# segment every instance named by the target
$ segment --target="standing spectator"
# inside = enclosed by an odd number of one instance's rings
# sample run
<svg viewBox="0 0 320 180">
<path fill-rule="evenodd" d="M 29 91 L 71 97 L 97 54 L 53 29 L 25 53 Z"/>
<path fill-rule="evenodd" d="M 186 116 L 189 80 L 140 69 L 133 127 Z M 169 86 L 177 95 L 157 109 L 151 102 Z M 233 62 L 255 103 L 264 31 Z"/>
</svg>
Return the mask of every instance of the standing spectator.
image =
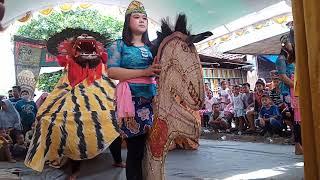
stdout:
<svg viewBox="0 0 320 180">
<path fill-rule="evenodd" d="M 220 100 L 221 104 L 221 109 L 225 109 L 226 106 L 231 103 L 230 91 L 228 87 L 228 82 L 223 80 L 222 82 L 221 80 L 221 88 L 218 93 L 219 95 Z"/>
<path fill-rule="evenodd" d="M 206 82 L 204 86 L 205 90 L 205 95 L 207 95 L 211 90 L 208 82 Z"/>
<path fill-rule="evenodd" d="M 234 117 L 236 126 L 235 129 L 239 131 L 240 135 L 242 132 L 246 127 L 244 126 L 245 122 L 245 117 L 244 119 L 245 114 L 244 109 L 244 102 L 242 94 L 240 94 L 240 86 L 238 85 L 236 85 L 232 88 L 234 88 L 234 93 L 232 96 L 232 101 L 234 113 Z"/>
<path fill-rule="evenodd" d="M 282 36 L 280 40 L 282 44 L 281 52 L 276 62 L 276 68 L 281 80 L 282 80 L 281 89 L 282 93 L 285 97 L 285 101 L 287 105 L 293 107 L 293 115 L 291 112 L 291 116 L 294 116 L 294 126 L 295 146 L 295 153 L 298 155 L 303 154 L 301 135 L 300 118 L 300 112 L 298 104 L 298 98 L 299 92 L 294 92 L 294 86 L 298 86 L 297 82 L 294 82 L 294 72 L 295 68 L 293 63 L 295 62 L 295 58 L 294 37 L 294 33 L 291 29 L 289 36 L 286 35 Z"/>
<path fill-rule="evenodd" d="M 279 111 L 277 106 L 273 105 L 273 104 L 268 94 L 264 94 L 261 99 L 263 106 L 261 109 L 259 114 L 259 118 L 256 123 L 259 126 L 263 128 L 263 130 L 260 135 L 264 135 L 267 131 L 268 132 L 272 135 L 275 133 L 279 134 L 282 132 L 283 124 Z"/>
<path fill-rule="evenodd" d="M 6 99 L 1 101 L 0 120 L 0 128 L 2 128 L 10 131 L 10 136 L 15 140 L 17 134 L 21 132 L 22 128 L 21 122 L 19 114 L 12 104 L 9 100 Z"/>
<path fill-rule="evenodd" d="M 9 99 L 13 105 L 14 107 L 16 103 L 21 100 L 21 87 L 19 86 L 13 86 L 12 89 L 12 93 L 13 97 Z"/>
<path fill-rule="evenodd" d="M 24 90 L 21 92 L 22 98 L 22 100 L 18 101 L 16 104 L 16 108 L 19 113 L 21 118 L 21 122 L 23 126 L 23 130 L 24 134 L 31 129 L 32 124 L 34 123 L 37 112 L 37 107 L 34 101 L 30 101 L 30 96 L 28 91 Z"/>
<path fill-rule="evenodd" d="M 251 91 L 250 93 L 250 84 L 248 83 L 244 83 L 242 87 L 243 91 L 243 95 L 244 105 L 246 117 L 246 122 L 249 126 L 249 129 L 246 130 L 246 133 L 250 134 L 255 132 L 255 129 L 251 127 L 248 119 L 251 118 L 247 116 L 249 115 L 250 117 L 250 112 L 253 112 L 254 108 L 254 95 Z"/>
<path fill-rule="evenodd" d="M 286 35 L 281 37 L 280 42 L 281 40 L 282 46 L 281 51 L 276 62 L 276 66 L 277 74 L 279 74 L 279 77 L 281 80 L 280 86 L 281 92 L 284 97 L 285 103 L 286 103 L 290 106 L 291 101 L 290 96 L 290 88 L 294 88 L 294 83 L 291 79 L 291 76 L 293 76 L 295 67 L 292 61 L 293 59 L 294 61 L 294 57 L 290 56 L 290 55 L 289 51 L 293 51 L 293 47 L 292 47 L 291 43 L 288 42 L 288 38 Z M 290 59 L 291 61 L 288 60 Z"/>
</svg>

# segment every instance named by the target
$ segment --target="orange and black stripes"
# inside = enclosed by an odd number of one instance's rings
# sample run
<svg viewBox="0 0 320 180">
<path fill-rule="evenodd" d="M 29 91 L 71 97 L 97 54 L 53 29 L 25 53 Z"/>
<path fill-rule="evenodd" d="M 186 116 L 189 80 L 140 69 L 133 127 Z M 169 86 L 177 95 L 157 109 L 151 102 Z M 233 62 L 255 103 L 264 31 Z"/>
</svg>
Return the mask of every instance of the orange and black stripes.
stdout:
<svg viewBox="0 0 320 180">
<path fill-rule="evenodd" d="M 65 99 L 63 99 L 59 105 L 56 111 L 51 115 L 51 119 L 50 122 L 51 122 L 49 126 L 47 135 L 46 136 L 46 147 L 44 153 L 44 157 L 46 156 L 48 151 L 51 144 L 52 143 L 51 138 L 52 133 L 54 124 L 57 117 L 57 113 L 59 113 L 63 106 L 65 102 Z"/>
<path fill-rule="evenodd" d="M 105 95 L 106 99 L 112 102 L 114 101 L 108 94 L 102 86 L 101 87 L 99 83 L 95 81 L 94 84 L 97 88 L 99 88 L 100 91 Z"/>
<path fill-rule="evenodd" d="M 101 132 L 101 124 L 100 124 L 97 112 L 93 111 L 92 113 L 91 111 L 91 116 L 92 120 L 93 120 L 97 138 L 97 146 L 99 150 L 103 150 L 104 146 L 103 144 L 104 140 L 103 135 Z"/>
<path fill-rule="evenodd" d="M 60 144 L 58 150 L 58 156 L 61 157 L 63 153 L 64 148 L 66 144 L 66 139 L 68 135 L 68 132 L 66 130 L 66 123 L 68 116 L 66 111 L 64 112 L 63 113 L 63 122 L 61 127 L 60 128 L 61 133 L 62 135 L 60 139 Z"/>
<path fill-rule="evenodd" d="M 77 135 L 81 143 L 78 143 L 79 150 L 80 152 L 80 158 L 83 159 L 87 158 L 86 149 L 86 144 L 83 132 L 83 123 L 80 118 L 81 118 L 80 106 L 77 102 L 77 97 L 75 95 L 75 89 L 72 89 L 71 91 L 72 97 L 72 101 L 75 105 L 74 110 L 75 111 L 74 116 L 74 121 L 76 122 L 77 126 Z"/>
<path fill-rule="evenodd" d="M 96 80 L 93 84 L 89 85 L 85 82 L 78 85 L 72 88 L 69 84 L 65 75 L 59 82 L 55 89 L 47 98 L 43 105 L 39 108 L 35 133 L 29 148 L 25 164 L 35 170 L 42 171 L 45 162 L 58 163 L 58 165 L 64 156 L 77 160 L 83 160 L 92 158 L 101 153 L 113 140 L 119 136 L 117 129 L 114 111 L 114 83 L 104 75 L 100 80 Z"/>
</svg>

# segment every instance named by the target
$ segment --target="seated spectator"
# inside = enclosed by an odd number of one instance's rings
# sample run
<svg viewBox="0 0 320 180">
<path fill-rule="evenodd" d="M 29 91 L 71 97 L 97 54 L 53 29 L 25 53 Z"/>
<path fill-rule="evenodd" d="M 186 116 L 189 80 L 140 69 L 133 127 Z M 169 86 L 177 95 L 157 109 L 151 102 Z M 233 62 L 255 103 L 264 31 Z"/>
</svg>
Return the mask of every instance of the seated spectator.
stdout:
<svg viewBox="0 0 320 180">
<path fill-rule="evenodd" d="M 25 90 L 21 92 L 22 98 L 22 100 L 18 101 L 15 106 L 20 115 L 21 119 L 21 122 L 23 126 L 23 134 L 32 129 L 31 128 L 32 124 L 34 123 L 37 112 L 37 107 L 35 103 L 35 102 L 30 100 L 31 98 L 28 91 Z"/>
<path fill-rule="evenodd" d="M 32 139 L 34 133 L 35 127 L 35 123 L 33 123 L 31 129 L 31 131 L 30 129 L 27 133 L 26 131 L 25 139 L 26 145 L 27 143 L 28 147 Z"/>
<path fill-rule="evenodd" d="M 231 128 L 231 124 L 234 117 L 233 104 L 231 103 L 229 104 L 223 109 L 222 110 L 224 114 L 224 116 Z M 220 105 L 221 107 L 221 104 Z"/>
<path fill-rule="evenodd" d="M 21 100 L 21 87 L 19 86 L 13 86 L 12 89 L 12 95 L 13 97 L 9 99 L 10 101 L 13 105 L 14 107 L 16 103 Z"/>
<path fill-rule="evenodd" d="M 261 99 L 263 106 L 260 111 L 259 116 L 260 117 L 256 120 L 256 124 L 264 130 L 261 133 L 261 135 L 263 135 L 267 132 L 269 132 L 272 136 L 275 132 L 276 133 L 280 135 L 281 131 L 282 133 L 283 123 L 277 106 L 273 105 L 272 100 L 271 100 L 269 95 L 268 94 L 264 94 Z"/>
<path fill-rule="evenodd" d="M 292 129 L 293 131 L 293 123 L 294 119 L 292 113 L 293 115 L 292 109 L 288 107 L 284 100 L 282 93 L 281 94 L 280 83 L 281 81 L 278 75 L 274 74 L 273 74 L 272 78 L 273 86 L 274 87 L 270 92 L 270 97 L 275 105 L 278 107 L 283 120 L 284 120 L 285 124 L 289 126 L 291 131 Z"/>
<path fill-rule="evenodd" d="M 214 103 L 212 107 L 212 113 L 210 118 L 209 125 L 215 130 L 228 130 L 230 128 L 230 124 L 228 122 L 225 118 L 224 116 L 224 112 L 222 111 L 220 111 L 220 103 Z"/>
<path fill-rule="evenodd" d="M 254 132 L 256 131 L 255 120 L 257 116 L 258 116 L 262 106 L 261 98 L 265 91 L 264 92 L 265 86 L 265 81 L 262 79 L 258 79 L 255 85 L 255 91 L 253 96 L 254 98 L 254 108 L 246 112 L 248 113 L 246 114 L 249 125 L 249 130 Z"/>
<path fill-rule="evenodd" d="M 14 162 L 12 163 L 16 162 L 13 158 L 10 151 L 12 144 L 12 140 L 10 136 L 9 136 L 4 128 L 0 128 L 0 161 L 3 161 Z"/>
<path fill-rule="evenodd" d="M 12 155 L 15 159 L 16 160 L 23 161 L 25 159 L 27 152 L 27 146 L 24 140 L 24 135 L 22 134 L 18 134 L 16 137 L 16 145 L 15 143 L 12 149 Z"/>
<path fill-rule="evenodd" d="M 1 101 L 0 120 L 0 128 L 8 129 L 10 133 L 11 138 L 15 141 L 16 135 L 17 134 L 21 132 L 22 128 L 21 122 L 19 114 L 12 104 L 9 100 L 6 99 Z"/>
</svg>

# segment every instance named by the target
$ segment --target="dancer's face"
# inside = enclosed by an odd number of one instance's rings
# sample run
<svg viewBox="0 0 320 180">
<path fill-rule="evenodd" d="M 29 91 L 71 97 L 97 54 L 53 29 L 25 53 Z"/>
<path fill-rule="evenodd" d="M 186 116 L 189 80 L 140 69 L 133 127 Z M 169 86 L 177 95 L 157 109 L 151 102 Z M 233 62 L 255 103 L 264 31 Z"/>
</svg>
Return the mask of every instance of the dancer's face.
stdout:
<svg viewBox="0 0 320 180">
<path fill-rule="evenodd" d="M 148 20 L 146 15 L 141 13 L 132 13 L 130 17 L 130 27 L 131 31 L 135 34 L 142 34 L 147 31 L 148 24 Z"/>
</svg>

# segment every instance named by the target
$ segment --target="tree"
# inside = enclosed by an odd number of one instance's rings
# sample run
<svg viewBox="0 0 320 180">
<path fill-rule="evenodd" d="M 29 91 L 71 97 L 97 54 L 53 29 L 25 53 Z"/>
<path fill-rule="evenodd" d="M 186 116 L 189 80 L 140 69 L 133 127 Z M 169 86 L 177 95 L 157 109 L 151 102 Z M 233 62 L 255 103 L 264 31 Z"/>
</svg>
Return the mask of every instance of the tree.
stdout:
<svg viewBox="0 0 320 180">
<path fill-rule="evenodd" d="M 38 80 L 37 87 L 40 90 L 47 92 L 51 92 L 54 88 L 57 83 L 62 76 L 63 74 L 63 70 L 60 70 L 55 72 L 49 73 L 44 73 L 40 75 Z"/>
<path fill-rule="evenodd" d="M 32 19 L 30 23 L 20 26 L 17 31 L 16 35 L 22 36 L 38 40 L 47 40 L 51 36 L 58 32 L 60 32 L 67 27 L 72 28 L 81 28 L 94 31 L 108 37 L 110 35 L 112 39 L 120 38 L 123 26 L 123 22 L 109 16 L 105 16 L 94 10 L 88 9 L 83 10 L 79 8 L 75 10 L 71 10 L 67 12 L 59 12 L 55 11 L 50 14 L 51 15 L 45 16 L 40 15 Z"/>
</svg>

